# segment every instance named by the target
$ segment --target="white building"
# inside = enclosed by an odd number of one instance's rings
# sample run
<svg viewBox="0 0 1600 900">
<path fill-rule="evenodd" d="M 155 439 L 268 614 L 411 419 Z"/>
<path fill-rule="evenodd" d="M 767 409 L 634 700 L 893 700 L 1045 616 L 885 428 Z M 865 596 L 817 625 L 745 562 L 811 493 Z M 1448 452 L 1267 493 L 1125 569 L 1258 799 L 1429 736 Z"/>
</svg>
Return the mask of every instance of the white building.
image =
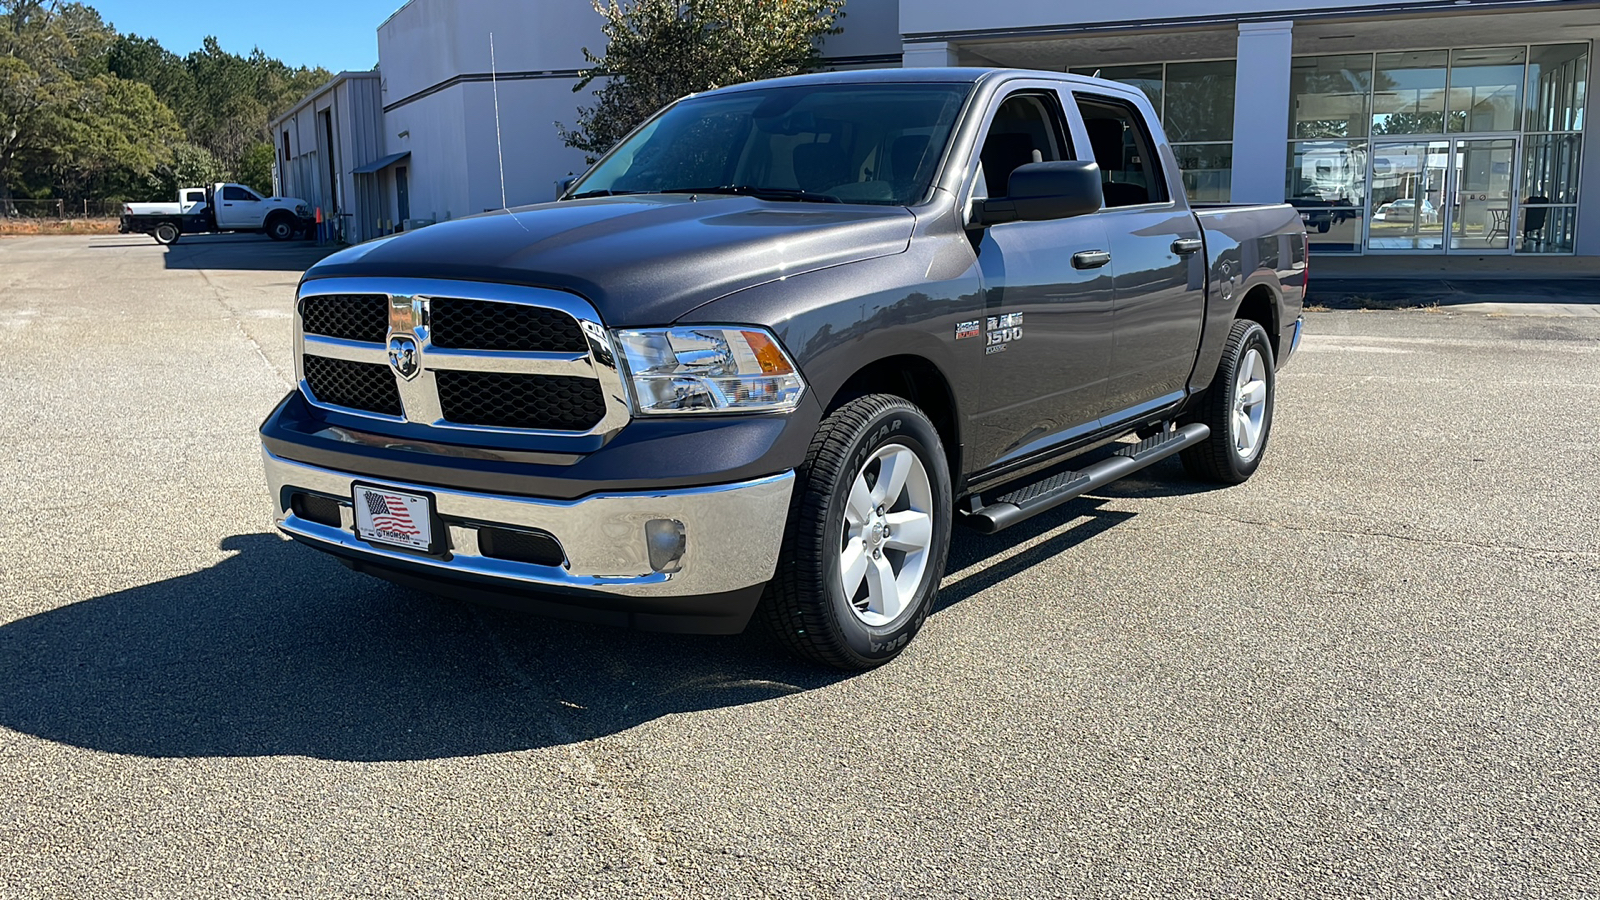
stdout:
<svg viewBox="0 0 1600 900">
<path fill-rule="evenodd" d="M 1578 202 L 1579 172 L 1600 166 L 1600 140 L 1592 139 L 1585 105 L 1592 41 L 1600 35 L 1600 0 L 1263 0 L 1072 2 L 1061 0 L 849 0 L 843 33 L 828 39 L 823 52 L 832 65 L 1007 66 L 1093 73 L 1139 86 L 1152 98 L 1185 166 L 1190 195 L 1200 200 L 1291 201 L 1304 210 L 1320 252 L 1434 254 L 1600 255 L 1600 204 Z M 505 202 L 513 205 L 550 199 L 557 178 L 583 168 L 583 155 L 562 146 L 552 123 L 570 121 L 587 96 L 571 93 L 585 46 L 600 50 L 600 20 L 586 0 L 411 0 L 379 28 L 384 142 L 380 148 L 341 155 L 346 172 L 379 166 L 372 179 L 378 222 L 450 218 L 501 206 L 500 156 L 504 152 Z M 488 44 L 494 33 L 501 131 L 497 142 Z"/>
<path fill-rule="evenodd" d="M 377 72 L 341 72 L 272 123 L 276 153 L 274 193 L 304 199 L 327 218 L 346 214 L 347 234 L 364 239 L 382 233 L 376 226 L 386 212 L 385 196 L 355 171 L 383 155 L 386 137 Z"/>
</svg>

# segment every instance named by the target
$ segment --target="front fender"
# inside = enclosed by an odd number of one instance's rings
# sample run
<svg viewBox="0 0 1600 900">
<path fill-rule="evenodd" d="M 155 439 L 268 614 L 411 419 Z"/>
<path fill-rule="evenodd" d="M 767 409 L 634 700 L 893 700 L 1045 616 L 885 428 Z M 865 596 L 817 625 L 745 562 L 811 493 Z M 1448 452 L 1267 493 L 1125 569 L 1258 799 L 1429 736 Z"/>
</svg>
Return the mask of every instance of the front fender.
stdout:
<svg viewBox="0 0 1600 900">
<path fill-rule="evenodd" d="M 970 409 L 977 390 L 975 361 L 982 352 L 977 341 L 955 344 L 956 323 L 981 317 L 982 296 L 975 267 L 947 280 L 927 279 L 931 264 L 926 252 L 917 252 L 915 241 L 911 252 L 821 270 L 748 288 L 697 308 L 679 321 L 683 324 L 705 323 L 756 324 L 770 326 L 797 363 L 811 393 L 825 410 L 848 380 L 867 366 L 892 357 L 913 356 L 927 360 L 946 379 L 959 410 Z"/>
</svg>

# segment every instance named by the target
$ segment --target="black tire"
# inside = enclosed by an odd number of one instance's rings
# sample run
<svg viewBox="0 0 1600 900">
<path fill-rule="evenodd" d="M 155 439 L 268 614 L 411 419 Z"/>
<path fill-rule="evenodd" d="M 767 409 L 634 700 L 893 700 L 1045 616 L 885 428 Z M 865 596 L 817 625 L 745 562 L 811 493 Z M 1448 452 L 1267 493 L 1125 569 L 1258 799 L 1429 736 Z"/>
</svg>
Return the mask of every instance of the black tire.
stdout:
<svg viewBox="0 0 1600 900">
<path fill-rule="evenodd" d="M 270 239 L 281 242 L 289 240 L 294 235 L 294 222 L 290 217 L 280 214 L 270 217 L 265 226 L 265 232 Z"/>
<path fill-rule="evenodd" d="M 159 245 L 171 245 L 177 243 L 181 237 L 180 229 L 174 223 L 164 222 L 157 225 L 153 233 L 154 238 Z"/>
<path fill-rule="evenodd" d="M 1206 440 L 1182 451 L 1181 458 L 1186 470 L 1194 477 L 1225 484 L 1239 484 L 1249 479 L 1259 466 L 1267 448 L 1270 436 L 1276 390 L 1274 357 L 1267 333 L 1258 322 L 1240 319 L 1233 324 L 1216 374 L 1194 414 L 1193 420 L 1208 425 L 1212 432 Z M 1246 453 L 1240 451 L 1235 427 L 1235 411 L 1238 399 L 1240 369 L 1253 350 L 1263 364 L 1260 376 L 1265 386 L 1258 436 Z"/>
<path fill-rule="evenodd" d="M 948 464 L 937 429 L 919 409 L 900 397 L 875 393 L 850 402 L 831 413 L 820 425 L 797 476 L 778 567 L 762 601 L 762 618 L 781 644 L 802 658 L 843 670 L 866 670 L 894 659 L 922 626 L 931 611 L 948 553 L 952 519 L 952 493 Z M 851 489 L 858 476 L 874 481 L 875 454 L 898 452 L 898 447 L 912 451 L 927 477 L 931 523 L 919 584 L 894 619 L 877 625 L 868 624 L 857 611 L 856 598 L 845 594 L 841 572 L 841 553 L 848 547 L 846 509 Z M 885 548 L 882 559 L 900 555 L 903 568 L 911 556 Z"/>
</svg>

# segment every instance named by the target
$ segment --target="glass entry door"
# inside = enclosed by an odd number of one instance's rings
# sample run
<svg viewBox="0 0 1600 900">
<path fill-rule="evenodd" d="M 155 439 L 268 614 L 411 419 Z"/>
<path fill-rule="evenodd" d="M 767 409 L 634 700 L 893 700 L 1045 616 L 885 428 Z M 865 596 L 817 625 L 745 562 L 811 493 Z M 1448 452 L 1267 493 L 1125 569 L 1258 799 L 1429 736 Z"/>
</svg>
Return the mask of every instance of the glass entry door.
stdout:
<svg viewBox="0 0 1600 900">
<path fill-rule="evenodd" d="M 1514 163 L 1518 141 L 1513 138 L 1451 138 L 1374 143 L 1373 147 L 1367 250 L 1439 254 L 1450 251 L 1479 254 L 1509 252 L 1514 200 Z"/>
<path fill-rule="evenodd" d="M 1514 138 L 1460 139 L 1453 141 L 1448 201 L 1449 250 L 1473 253 L 1509 253 L 1513 197 L 1513 174 L 1517 143 Z"/>
</svg>

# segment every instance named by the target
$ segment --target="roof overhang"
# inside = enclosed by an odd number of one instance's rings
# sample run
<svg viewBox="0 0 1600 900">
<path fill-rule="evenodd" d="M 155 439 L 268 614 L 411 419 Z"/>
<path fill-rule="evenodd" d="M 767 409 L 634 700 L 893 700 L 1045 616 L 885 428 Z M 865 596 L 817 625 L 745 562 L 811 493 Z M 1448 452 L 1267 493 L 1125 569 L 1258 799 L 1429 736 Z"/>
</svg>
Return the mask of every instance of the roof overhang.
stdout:
<svg viewBox="0 0 1600 900">
<path fill-rule="evenodd" d="M 353 170 L 352 174 L 374 174 L 409 157 L 412 151 L 407 150 L 383 157 Z"/>
</svg>

